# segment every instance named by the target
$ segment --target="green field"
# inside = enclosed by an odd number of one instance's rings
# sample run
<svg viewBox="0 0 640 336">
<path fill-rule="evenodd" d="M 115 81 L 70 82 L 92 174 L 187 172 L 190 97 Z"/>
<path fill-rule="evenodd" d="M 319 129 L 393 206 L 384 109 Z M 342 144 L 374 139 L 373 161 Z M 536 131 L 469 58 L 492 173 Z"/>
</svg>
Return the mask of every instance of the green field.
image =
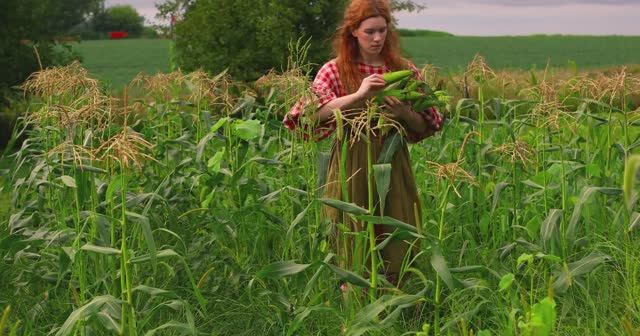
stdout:
<svg viewBox="0 0 640 336">
<path fill-rule="evenodd" d="M 325 142 L 304 141 L 313 136 L 313 104 L 308 104 L 294 133 L 284 127 L 282 117 L 307 94 L 308 84 L 300 74 L 274 75 L 258 84 L 265 95 L 257 96 L 249 83 L 220 80 L 199 72 L 137 84 L 140 103 L 130 106 L 95 88 L 83 69 L 75 65 L 46 69 L 27 83 L 29 136 L 13 157 L 0 158 L 0 181 L 8 185 L 0 195 L 0 295 L 0 334 L 75 336 L 103 335 L 456 336 L 640 335 L 640 208 L 637 179 L 640 168 L 640 105 L 640 72 L 596 71 L 589 76 L 569 71 L 552 72 L 544 80 L 477 69 L 461 89 L 462 74 L 429 76 L 453 96 L 449 102 L 443 128 L 433 136 L 406 147 L 394 127 L 402 131 L 411 118 L 395 125 L 376 103 L 358 113 L 336 113 L 338 132 Z M 165 41 L 83 41 L 86 64 L 92 74 L 117 86 L 140 72 L 167 71 Z M 448 38 L 439 48 L 433 39 L 405 40 L 419 65 L 427 57 L 439 66 L 462 67 L 480 47 L 493 65 L 538 38 L 531 37 L 517 47 L 506 42 L 521 38 L 478 38 L 477 45 L 459 42 L 476 38 Z M 387 211 L 400 203 L 392 177 L 412 173 L 421 202 L 414 203 L 415 226 Z M 634 39 L 613 47 L 616 38 L 593 38 L 603 42 L 589 63 L 576 58 L 579 67 L 604 66 L 635 61 L 619 58 Z M 562 55 L 586 54 L 545 37 L 522 62 L 524 69 L 552 54 L 563 65 Z M 385 270 L 386 248 L 402 239 L 414 245 L 400 273 L 399 287 Z M 393 163 L 400 150 L 411 157 L 410 173 Z M 365 161 L 348 164 L 357 154 L 350 142 L 368 147 Z M 348 189 L 360 177 L 367 179 L 366 197 Z M 429 84 L 411 79 L 402 85 L 426 89 Z M 327 210 L 342 212 L 340 219 L 332 222 Z M 325 190 L 338 186 L 343 196 L 335 197 Z M 349 236 L 355 241 L 352 246 L 335 243 Z M 385 225 L 389 232 L 379 236 L 376 225 Z M 425 52 L 438 49 L 441 61 Z"/>
<path fill-rule="evenodd" d="M 403 42 L 404 51 L 418 64 L 431 63 L 441 68 L 455 70 L 465 67 L 476 53 L 480 53 L 494 69 L 529 69 L 533 66 L 539 69 L 544 68 L 549 61 L 552 67 L 566 67 L 572 61 L 581 69 L 613 66 L 627 64 L 640 63 L 640 37 L 634 36 L 534 36 L 512 37 L 508 36 L 492 37 L 475 37 L 453 36 L 451 37 L 404 37 Z"/>
<path fill-rule="evenodd" d="M 100 80 L 106 85 L 118 89 L 135 77 L 140 72 L 148 74 L 159 72 L 166 72 L 170 71 L 169 54 L 170 41 L 161 39 L 128 39 L 126 40 L 97 40 L 83 41 L 72 46 L 83 56 L 83 66 L 88 69 L 91 75 Z"/>
<path fill-rule="evenodd" d="M 565 67 L 572 61 L 580 68 L 606 67 L 625 64 L 639 63 L 640 47 L 640 37 L 616 36 L 557 36 L 491 37 L 439 36 L 408 36 L 401 39 L 405 53 L 413 59 L 416 64 L 430 63 L 442 68 L 456 71 L 466 66 L 476 53 L 483 55 L 494 69 L 529 69 L 533 66 L 544 68 L 548 61 L 554 67 Z M 93 76 L 117 89 L 129 81 L 139 72 L 150 73 L 169 71 L 169 40 L 131 39 L 129 40 L 106 40 L 84 41 L 73 46 L 83 57 L 83 63 Z"/>
</svg>

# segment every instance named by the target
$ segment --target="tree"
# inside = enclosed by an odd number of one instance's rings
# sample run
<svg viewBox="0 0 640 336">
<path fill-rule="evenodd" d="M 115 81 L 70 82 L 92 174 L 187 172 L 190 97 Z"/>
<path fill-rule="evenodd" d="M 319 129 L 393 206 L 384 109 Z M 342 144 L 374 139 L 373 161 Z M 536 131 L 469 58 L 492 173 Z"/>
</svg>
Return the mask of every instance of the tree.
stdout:
<svg viewBox="0 0 640 336">
<path fill-rule="evenodd" d="M 140 36 L 144 29 L 144 17 L 139 14 L 131 5 L 119 5 L 117 6 L 113 6 L 108 8 L 102 12 L 98 13 L 94 19 L 94 26 L 96 30 L 100 32 L 117 31 L 126 31 L 131 36 Z"/>
<path fill-rule="evenodd" d="M 56 38 L 61 36 L 70 28 L 86 19 L 87 15 L 104 0 L 0 0 L 0 110 L 8 104 L 13 86 L 17 85 L 24 81 L 31 73 L 39 68 L 39 63 L 34 52 L 34 46 L 37 47 L 43 67 L 67 62 L 69 59 L 59 52 L 59 48 L 54 48 Z M 0 120 L 0 147 L 10 133 L 10 126 L 4 121 Z"/>
<path fill-rule="evenodd" d="M 290 41 L 303 37 L 310 38 L 309 61 L 316 63 L 326 60 L 330 51 L 330 39 L 341 19 L 346 0 L 255 0 L 251 1 L 225 0 L 169 0 L 159 6 L 160 16 L 178 18 L 175 28 L 175 36 L 178 62 L 184 70 L 193 70 L 201 67 L 214 73 L 227 69 L 237 78 L 248 80 L 256 79 L 270 69 L 284 66 L 288 52 L 287 46 Z M 396 1 L 391 2 L 395 9 L 410 10 L 422 9 L 413 1 Z"/>
</svg>

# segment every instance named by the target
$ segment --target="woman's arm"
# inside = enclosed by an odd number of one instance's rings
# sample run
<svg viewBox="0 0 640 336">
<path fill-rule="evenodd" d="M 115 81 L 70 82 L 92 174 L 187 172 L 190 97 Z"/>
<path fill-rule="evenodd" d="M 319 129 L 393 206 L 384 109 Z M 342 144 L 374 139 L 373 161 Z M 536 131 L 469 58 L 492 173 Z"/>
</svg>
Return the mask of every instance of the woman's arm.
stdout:
<svg viewBox="0 0 640 336">
<path fill-rule="evenodd" d="M 354 93 L 333 99 L 319 108 L 316 112 L 313 117 L 318 119 L 319 123 L 323 123 L 333 117 L 333 111 L 336 109 L 345 110 L 353 108 L 362 107 L 366 101 L 375 95 L 379 91 L 384 88 L 386 84 L 381 75 L 375 74 L 364 78 L 358 90 Z"/>
<path fill-rule="evenodd" d="M 385 102 L 392 112 L 396 120 L 404 123 L 404 125 L 409 129 L 406 131 L 411 131 L 417 134 L 432 134 L 440 128 L 440 124 L 439 121 L 434 119 L 432 113 L 419 113 L 415 111 L 407 104 L 405 104 L 395 97 L 385 96 Z"/>
</svg>

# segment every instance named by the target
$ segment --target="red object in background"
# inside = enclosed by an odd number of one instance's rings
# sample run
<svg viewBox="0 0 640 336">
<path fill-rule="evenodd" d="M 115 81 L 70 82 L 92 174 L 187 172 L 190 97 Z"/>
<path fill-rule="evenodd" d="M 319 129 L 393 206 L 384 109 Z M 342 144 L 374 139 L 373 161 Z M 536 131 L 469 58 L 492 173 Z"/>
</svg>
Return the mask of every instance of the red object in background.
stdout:
<svg viewBox="0 0 640 336">
<path fill-rule="evenodd" d="M 128 35 L 129 34 L 125 31 L 111 31 L 113 32 L 109 32 L 109 35 L 110 39 L 119 39 L 126 38 Z"/>
</svg>

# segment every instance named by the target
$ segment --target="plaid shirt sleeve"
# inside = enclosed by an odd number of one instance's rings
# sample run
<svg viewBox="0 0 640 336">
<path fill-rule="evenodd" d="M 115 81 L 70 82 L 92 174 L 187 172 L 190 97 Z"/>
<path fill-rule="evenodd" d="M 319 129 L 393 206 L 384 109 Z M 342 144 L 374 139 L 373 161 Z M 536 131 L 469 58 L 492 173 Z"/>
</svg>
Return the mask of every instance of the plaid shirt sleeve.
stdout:
<svg viewBox="0 0 640 336">
<path fill-rule="evenodd" d="M 422 111 L 415 111 L 425 119 L 430 119 L 434 120 L 437 126 L 436 129 L 430 128 L 426 131 L 422 133 L 412 132 L 414 131 L 407 130 L 407 141 L 410 143 L 415 143 L 419 142 L 424 139 L 433 135 L 433 134 L 441 129 L 443 121 L 442 117 L 438 110 L 434 107 L 431 107 Z M 424 79 L 420 71 L 416 68 L 414 64 L 410 63 L 408 65 L 415 75 L 418 80 L 423 81 Z"/>
<path fill-rule="evenodd" d="M 317 103 L 316 110 L 339 96 L 342 90 L 337 67 L 333 60 L 322 67 L 316 76 L 311 87 L 313 92 L 317 98 Z M 306 125 L 302 125 L 302 116 L 306 106 L 312 102 L 301 100 L 295 104 L 285 116 L 283 122 L 285 127 L 293 131 L 301 126 L 306 131 L 307 129 Z M 318 141 L 328 137 L 335 131 L 336 126 L 334 121 L 328 121 L 315 126 L 313 133 L 314 140 Z M 309 139 L 309 132 L 304 132 L 305 139 Z"/>
</svg>

